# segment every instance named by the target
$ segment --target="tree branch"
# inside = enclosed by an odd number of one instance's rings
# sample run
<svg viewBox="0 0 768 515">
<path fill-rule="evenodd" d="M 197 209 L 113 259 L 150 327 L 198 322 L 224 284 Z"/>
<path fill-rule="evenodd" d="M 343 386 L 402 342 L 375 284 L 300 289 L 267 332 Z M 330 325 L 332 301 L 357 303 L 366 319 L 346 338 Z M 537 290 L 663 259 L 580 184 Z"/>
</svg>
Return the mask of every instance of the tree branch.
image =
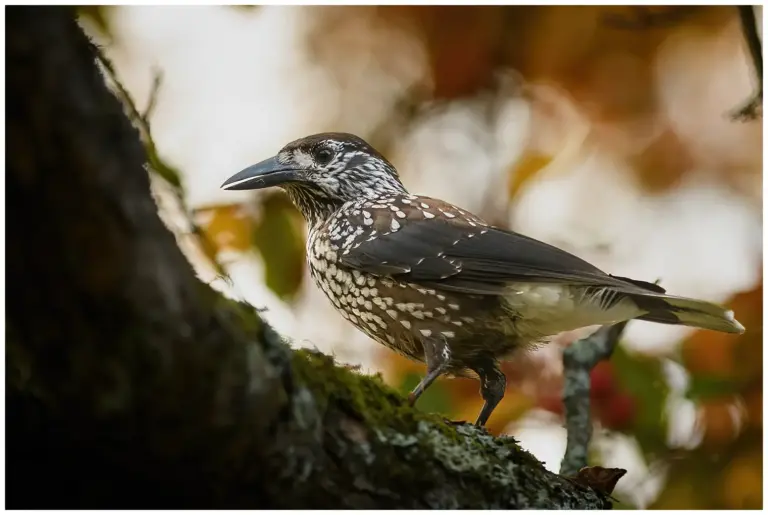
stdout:
<svg viewBox="0 0 768 515">
<path fill-rule="evenodd" d="M 597 363 L 605 359 L 609 359 L 618 342 L 627 322 L 622 322 L 611 326 L 604 326 L 588 337 L 574 342 L 564 350 L 563 357 L 564 376 L 563 397 L 567 434 L 567 445 L 565 454 L 561 463 L 560 474 L 564 476 L 575 476 L 580 469 L 587 466 L 587 456 L 592 434 L 592 424 L 590 403 L 591 371 Z"/>
<path fill-rule="evenodd" d="M 7 286 L 6 383 L 7 503 L 10 508 L 600 508 L 611 506 L 605 496 L 551 474 L 510 438 L 495 438 L 470 426 L 453 427 L 407 406 L 404 399 L 375 377 L 366 377 L 334 365 L 328 357 L 306 352 L 292 352 L 250 307 L 226 299 L 199 281 L 156 212 L 144 166 L 147 156 L 118 99 L 109 92 L 95 63 L 98 54 L 74 21 L 71 8 L 8 7 L 7 11 Z"/>
<path fill-rule="evenodd" d="M 755 15 L 753 6 L 738 6 L 739 13 L 742 30 L 747 45 L 758 83 L 756 90 L 751 99 L 743 106 L 731 114 L 732 119 L 739 121 L 747 121 L 762 118 L 763 78 L 762 45 L 757 29 L 757 21 Z"/>
</svg>

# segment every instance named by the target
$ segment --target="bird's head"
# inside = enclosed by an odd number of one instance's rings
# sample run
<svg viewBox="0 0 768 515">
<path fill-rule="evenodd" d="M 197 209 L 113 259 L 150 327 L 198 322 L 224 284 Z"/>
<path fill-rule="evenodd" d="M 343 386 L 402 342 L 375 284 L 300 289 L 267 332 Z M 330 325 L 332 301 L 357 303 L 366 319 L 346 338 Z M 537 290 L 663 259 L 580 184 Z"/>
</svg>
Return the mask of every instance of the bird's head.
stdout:
<svg viewBox="0 0 768 515">
<path fill-rule="evenodd" d="M 321 133 L 290 142 L 274 156 L 247 168 L 227 179 L 221 187 L 227 190 L 244 190 L 261 189 L 274 186 L 283 188 L 310 223 L 325 219 L 345 203 L 363 198 L 372 198 L 406 192 L 394 167 L 380 154 L 361 138 L 347 133 Z"/>
</svg>

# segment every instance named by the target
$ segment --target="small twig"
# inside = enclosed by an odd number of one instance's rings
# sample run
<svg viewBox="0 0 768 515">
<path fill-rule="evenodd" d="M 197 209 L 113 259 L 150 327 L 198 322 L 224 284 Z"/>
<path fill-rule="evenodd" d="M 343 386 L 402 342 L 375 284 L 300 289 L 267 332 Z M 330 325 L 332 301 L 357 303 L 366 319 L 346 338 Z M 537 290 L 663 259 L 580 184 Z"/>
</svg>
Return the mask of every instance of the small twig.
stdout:
<svg viewBox="0 0 768 515">
<path fill-rule="evenodd" d="M 156 70 L 153 77 L 153 83 L 147 108 L 143 114 L 139 111 L 131 95 L 119 80 L 114 66 L 99 46 L 93 45 L 98 61 L 104 69 L 110 82 L 114 85 L 117 95 L 127 110 L 128 117 L 137 128 L 146 150 L 148 170 L 161 178 L 171 187 L 179 207 L 184 214 L 192 233 L 197 239 L 215 270 L 218 277 L 222 277 L 229 281 L 229 276 L 223 267 L 213 255 L 215 254 L 213 244 L 199 225 L 195 223 L 193 215 L 187 205 L 179 173 L 161 159 L 151 132 L 148 119 L 154 107 L 160 86 L 162 82 L 162 72 Z"/>
<path fill-rule="evenodd" d="M 731 113 L 731 119 L 735 121 L 749 121 L 762 118 L 763 80 L 762 44 L 757 29 L 757 23 L 753 6 L 738 6 L 742 32 L 746 41 L 757 78 L 758 83 L 756 91 L 745 105 Z"/>
<path fill-rule="evenodd" d="M 575 342 L 565 349 L 563 354 L 564 376 L 563 397 L 567 434 L 567 445 L 565 455 L 561 463 L 560 474 L 564 476 L 575 476 L 582 467 L 587 467 L 587 453 L 592 434 L 592 426 L 590 402 L 591 371 L 597 363 L 611 356 L 627 323 L 625 321 L 614 325 L 602 327 L 590 336 Z"/>
<path fill-rule="evenodd" d="M 162 84 L 163 76 L 162 70 L 155 68 L 153 71 L 153 79 L 148 101 L 147 106 L 141 115 L 142 118 L 147 125 L 149 124 L 149 120 L 155 108 L 160 88 Z"/>
</svg>

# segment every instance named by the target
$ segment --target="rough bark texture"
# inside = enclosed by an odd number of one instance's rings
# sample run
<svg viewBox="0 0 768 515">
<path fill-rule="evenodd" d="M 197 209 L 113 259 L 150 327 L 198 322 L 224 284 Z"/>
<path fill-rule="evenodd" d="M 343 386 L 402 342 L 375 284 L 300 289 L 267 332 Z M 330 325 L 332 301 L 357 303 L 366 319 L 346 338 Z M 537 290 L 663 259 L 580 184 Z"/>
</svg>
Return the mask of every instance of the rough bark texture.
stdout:
<svg viewBox="0 0 768 515">
<path fill-rule="evenodd" d="M 253 508 L 278 507 L 371 508 L 609 508 L 606 498 L 550 473 L 509 438 L 496 439 L 469 426 L 450 426 L 435 417 L 407 407 L 402 397 L 375 379 L 335 366 L 328 357 L 306 352 L 291 352 L 249 307 L 228 301 L 197 280 L 170 233 L 159 220 L 142 164 L 146 158 L 136 133 L 96 68 L 94 50 L 67 8 L 8 7 L 7 14 L 7 179 L 6 489 L 8 508 Z"/>
</svg>

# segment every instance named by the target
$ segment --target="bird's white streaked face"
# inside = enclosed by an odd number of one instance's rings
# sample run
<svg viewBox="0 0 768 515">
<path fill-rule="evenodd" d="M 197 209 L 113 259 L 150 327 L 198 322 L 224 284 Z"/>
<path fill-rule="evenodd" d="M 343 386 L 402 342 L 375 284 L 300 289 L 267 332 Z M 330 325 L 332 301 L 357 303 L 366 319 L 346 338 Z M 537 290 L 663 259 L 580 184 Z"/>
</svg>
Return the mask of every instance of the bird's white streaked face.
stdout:
<svg viewBox="0 0 768 515">
<path fill-rule="evenodd" d="M 344 133 L 323 133 L 306 137 L 288 144 L 275 156 L 251 166 L 232 176 L 221 187 L 225 189 L 238 190 L 259 189 L 278 186 L 285 190 L 310 224 L 314 224 L 327 219 L 345 203 L 362 199 L 396 195 L 407 193 L 398 176 L 396 169 L 379 153 L 359 137 Z"/>
<path fill-rule="evenodd" d="M 334 201 L 346 202 L 364 197 L 374 197 L 389 193 L 403 193 L 405 190 L 393 166 L 359 138 L 347 139 L 327 137 L 325 138 L 307 138 L 287 145 L 277 155 L 278 162 L 295 169 L 300 180 L 284 185 L 287 190 L 303 189 L 308 193 Z"/>
</svg>

